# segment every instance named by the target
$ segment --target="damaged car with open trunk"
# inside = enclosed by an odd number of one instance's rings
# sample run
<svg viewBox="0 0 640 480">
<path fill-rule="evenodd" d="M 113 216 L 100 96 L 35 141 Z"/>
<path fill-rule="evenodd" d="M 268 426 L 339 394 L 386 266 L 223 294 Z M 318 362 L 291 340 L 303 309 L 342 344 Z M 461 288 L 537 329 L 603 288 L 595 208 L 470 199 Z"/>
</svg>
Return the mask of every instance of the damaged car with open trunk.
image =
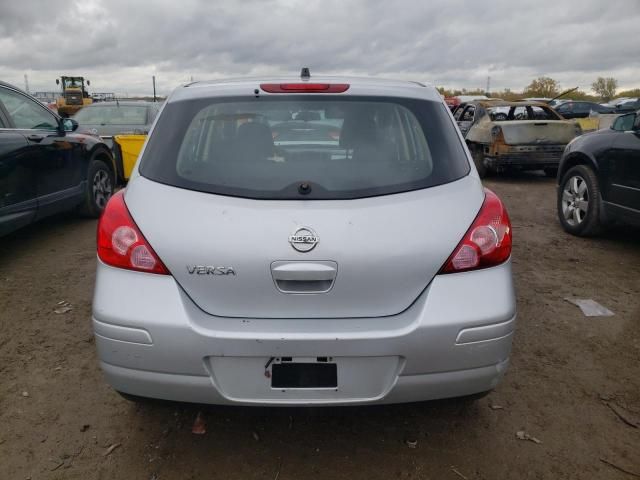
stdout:
<svg viewBox="0 0 640 480">
<path fill-rule="evenodd" d="M 549 176 L 555 177 L 564 148 L 572 139 L 582 133 L 580 126 L 574 120 L 567 120 L 546 104 L 537 102 L 510 102 L 499 100 L 486 100 L 469 103 L 456 119 L 461 132 L 464 136 L 479 174 L 483 177 L 490 173 L 511 170 L 542 170 Z"/>
</svg>

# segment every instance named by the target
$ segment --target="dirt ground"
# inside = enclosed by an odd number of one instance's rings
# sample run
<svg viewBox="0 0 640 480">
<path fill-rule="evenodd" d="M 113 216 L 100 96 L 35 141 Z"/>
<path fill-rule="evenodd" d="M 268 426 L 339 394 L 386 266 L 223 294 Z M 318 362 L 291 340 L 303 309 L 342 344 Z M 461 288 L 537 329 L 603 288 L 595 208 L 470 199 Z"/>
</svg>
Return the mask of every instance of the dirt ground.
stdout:
<svg viewBox="0 0 640 480">
<path fill-rule="evenodd" d="M 640 231 L 620 228 L 598 239 L 576 239 L 562 232 L 555 214 L 555 182 L 533 174 L 495 178 L 486 183 L 506 201 L 514 226 L 514 262 L 519 314 L 511 366 L 504 381 L 493 393 L 469 406 L 456 400 L 380 407 L 292 409 L 209 407 L 168 403 L 137 406 L 124 400 L 104 383 L 98 368 L 90 321 L 95 265 L 95 222 L 63 215 L 0 239 L 0 479 L 311 479 L 621 479 L 635 478 L 613 466 L 640 474 L 640 429 L 629 425 L 640 418 Z M 592 298 L 615 312 L 613 317 L 587 318 L 564 297 Z M 208 433 L 198 437 L 190 432 L 197 411 L 202 410 Z M 69 302 L 73 310 L 60 314 L 53 313 L 62 301 Z M 517 432 L 524 431 L 541 442 L 517 439 Z"/>
</svg>

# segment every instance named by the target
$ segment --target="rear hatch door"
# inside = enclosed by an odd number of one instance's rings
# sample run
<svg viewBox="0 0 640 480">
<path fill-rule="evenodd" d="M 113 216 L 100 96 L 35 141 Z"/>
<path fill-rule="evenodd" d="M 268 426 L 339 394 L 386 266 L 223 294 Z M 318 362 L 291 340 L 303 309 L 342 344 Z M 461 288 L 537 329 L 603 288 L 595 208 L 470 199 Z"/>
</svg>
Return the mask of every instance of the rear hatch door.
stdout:
<svg viewBox="0 0 640 480">
<path fill-rule="evenodd" d="M 501 128 L 505 139 L 505 143 L 509 145 L 553 144 L 566 144 L 574 138 L 576 134 L 576 123 L 564 120 L 519 120 L 515 121 L 496 122 Z"/>
<path fill-rule="evenodd" d="M 236 198 L 192 191 L 164 185 L 137 176 L 127 190 L 126 203 L 140 229 L 181 287 L 200 308 L 213 315 L 235 317 L 290 318 L 376 317 L 396 314 L 408 308 L 432 280 L 465 233 L 481 206 L 484 196 L 478 180 L 470 176 L 446 185 L 406 193 L 362 199 L 335 201 L 273 201 Z M 304 226 L 314 232 L 318 244 L 309 252 L 300 252 L 290 244 L 290 236 Z"/>
</svg>

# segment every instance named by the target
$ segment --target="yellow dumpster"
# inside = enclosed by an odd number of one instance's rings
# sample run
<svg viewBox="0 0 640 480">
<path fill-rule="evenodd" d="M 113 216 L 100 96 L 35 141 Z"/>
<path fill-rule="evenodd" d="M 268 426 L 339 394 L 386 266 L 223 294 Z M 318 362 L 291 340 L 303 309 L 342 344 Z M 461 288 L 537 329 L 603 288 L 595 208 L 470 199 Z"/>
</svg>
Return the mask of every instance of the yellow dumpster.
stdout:
<svg viewBox="0 0 640 480">
<path fill-rule="evenodd" d="M 147 137 L 147 135 L 139 134 L 125 134 L 121 135 L 116 135 L 113 137 L 114 143 L 114 151 L 119 172 L 119 176 L 121 176 L 123 181 L 127 181 L 135 164 L 135 163 Z"/>
<path fill-rule="evenodd" d="M 585 133 L 594 131 L 599 129 L 600 123 L 600 117 L 589 117 L 585 118 L 581 118 L 575 119 L 580 126 L 584 134 Z"/>
</svg>

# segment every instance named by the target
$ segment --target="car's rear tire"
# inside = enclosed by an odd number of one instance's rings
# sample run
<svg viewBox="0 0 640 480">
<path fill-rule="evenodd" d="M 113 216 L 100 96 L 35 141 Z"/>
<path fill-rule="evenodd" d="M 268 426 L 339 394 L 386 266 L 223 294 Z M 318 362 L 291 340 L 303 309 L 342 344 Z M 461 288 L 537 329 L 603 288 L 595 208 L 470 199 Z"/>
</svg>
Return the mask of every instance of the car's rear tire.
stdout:
<svg viewBox="0 0 640 480">
<path fill-rule="evenodd" d="M 104 161 L 95 158 L 90 161 L 87 176 L 87 187 L 84 200 L 79 209 L 79 213 L 84 216 L 98 218 L 105 207 L 108 200 L 114 192 L 114 174 Z"/>
<path fill-rule="evenodd" d="M 603 230 L 600 218 L 600 190 L 598 180 L 594 172 L 588 165 L 577 165 L 568 170 L 563 176 L 557 194 L 557 211 L 560 222 L 564 230 L 571 234 L 578 236 L 593 236 L 599 234 Z"/>
<path fill-rule="evenodd" d="M 481 179 L 486 177 L 488 173 L 488 169 L 484 163 L 484 156 L 481 150 L 475 148 L 471 148 L 471 153 L 475 166 L 478 172 L 478 174 Z"/>
</svg>

